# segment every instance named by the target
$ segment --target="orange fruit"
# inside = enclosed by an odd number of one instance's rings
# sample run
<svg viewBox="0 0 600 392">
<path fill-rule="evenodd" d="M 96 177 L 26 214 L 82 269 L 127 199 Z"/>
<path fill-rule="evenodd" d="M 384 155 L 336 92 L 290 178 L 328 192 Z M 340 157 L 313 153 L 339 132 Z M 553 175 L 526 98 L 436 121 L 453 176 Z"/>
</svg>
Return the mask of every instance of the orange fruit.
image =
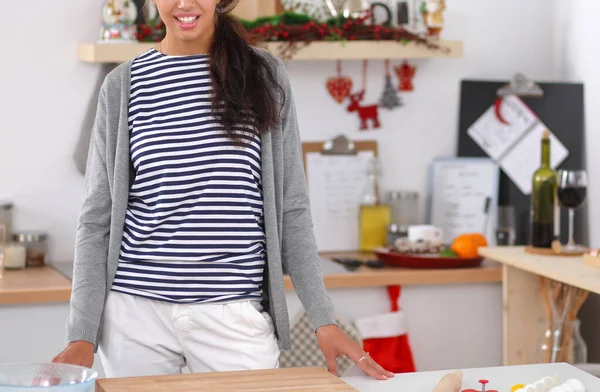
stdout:
<svg viewBox="0 0 600 392">
<path fill-rule="evenodd" d="M 478 257 L 477 248 L 478 250 L 479 245 L 476 241 L 472 236 L 468 234 L 464 234 L 459 236 L 455 238 L 451 245 L 451 249 L 461 258 L 474 258 Z"/>
<path fill-rule="evenodd" d="M 488 244 L 485 236 L 479 233 L 470 233 L 471 236 L 479 246 L 487 246 Z"/>
</svg>

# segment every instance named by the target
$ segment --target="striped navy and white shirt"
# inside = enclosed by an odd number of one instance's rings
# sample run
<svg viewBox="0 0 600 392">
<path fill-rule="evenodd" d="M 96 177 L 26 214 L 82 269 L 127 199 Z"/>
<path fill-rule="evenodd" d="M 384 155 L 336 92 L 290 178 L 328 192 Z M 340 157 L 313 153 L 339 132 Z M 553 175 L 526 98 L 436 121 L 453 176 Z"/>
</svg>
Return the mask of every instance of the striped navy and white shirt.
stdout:
<svg viewBox="0 0 600 392">
<path fill-rule="evenodd" d="M 244 146 L 234 145 L 211 110 L 212 91 L 208 55 L 169 56 L 152 49 L 132 62 L 129 113 L 130 145 L 131 158 L 136 175 L 130 192 L 118 268 L 112 290 L 164 301 L 179 303 L 220 302 L 260 298 L 262 291 L 262 277 L 265 260 L 265 241 L 261 181 L 260 137 L 244 133 L 247 142 Z M 238 130 L 248 129 L 249 125 L 239 125 Z"/>
</svg>

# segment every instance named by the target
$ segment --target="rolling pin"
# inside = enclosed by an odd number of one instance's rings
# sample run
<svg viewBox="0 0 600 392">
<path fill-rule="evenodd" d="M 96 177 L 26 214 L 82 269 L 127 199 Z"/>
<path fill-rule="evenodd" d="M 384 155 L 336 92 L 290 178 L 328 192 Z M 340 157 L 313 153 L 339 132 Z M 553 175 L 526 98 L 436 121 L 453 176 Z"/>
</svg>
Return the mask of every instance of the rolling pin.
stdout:
<svg viewBox="0 0 600 392">
<path fill-rule="evenodd" d="M 455 370 L 454 372 L 444 375 L 440 381 L 434 389 L 433 392 L 460 392 L 462 385 L 463 373 L 459 370 Z"/>
</svg>

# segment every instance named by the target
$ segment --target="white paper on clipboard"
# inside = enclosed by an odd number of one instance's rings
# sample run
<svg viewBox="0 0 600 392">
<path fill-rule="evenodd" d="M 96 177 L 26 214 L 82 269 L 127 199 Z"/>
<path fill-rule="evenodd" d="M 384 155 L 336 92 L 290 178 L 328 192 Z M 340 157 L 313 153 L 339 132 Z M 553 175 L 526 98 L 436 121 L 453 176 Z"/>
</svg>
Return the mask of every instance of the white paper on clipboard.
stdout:
<svg viewBox="0 0 600 392">
<path fill-rule="evenodd" d="M 534 171 L 540 166 L 541 152 L 540 143 L 543 131 L 548 128 L 529 108 L 521 99 L 513 95 L 503 97 L 502 104 L 497 108 L 494 104 L 468 129 L 467 133 L 502 169 L 524 194 L 530 194 L 532 187 L 531 181 Z M 569 152 L 555 135 L 551 134 L 551 165 L 554 169 L 568 157 Z M 499 116 L 506 122 L 500 121 Z"/>
<path fill-rule="evenodd" d="M 499 166 L 490 158 L 439 158 L 434 160 L 431 170 L 431 207 L 430 212 L 432 225 L 443 229 L 445 243 L 449 243 L 459 235 L 470 233 L 483 233 L 485 227 L 485 235 L 491 246 L 495 235 L 498 199 L 499 179 Z M 489 208 L 486 216 L 485 211 L 486 201 L 489 197 Z"/>
<path fill-rule="evenodd" d="M 359 207 L 361 195 L 366 183 L 369 160 L 375 156 L 373 151 L 360 151 L 355 155 L 325 155 L 318 152 L 311 152 L 306 154 L 305 162 L 308 181 L 308 188 L 316 240 L 319 251 L 323 252 L 332 251 L 351 251 L 359 248 Z"/>
</svg>

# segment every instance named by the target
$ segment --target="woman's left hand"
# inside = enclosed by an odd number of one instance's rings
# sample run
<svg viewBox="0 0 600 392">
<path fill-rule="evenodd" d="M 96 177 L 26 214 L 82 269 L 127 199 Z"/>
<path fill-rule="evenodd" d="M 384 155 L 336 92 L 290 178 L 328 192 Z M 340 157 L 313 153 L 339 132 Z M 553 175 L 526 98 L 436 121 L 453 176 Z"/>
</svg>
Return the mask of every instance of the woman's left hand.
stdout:
<svg viewBox="0 0 600 392">
<path fill-rule="evenodd" d="M 348 336 L 336 325 L 326 325 L 317 329 L 316 334 L 318 343 L 324 355 L 327 365 L 328 371 L 337 376 L 337 366 L 336 359 L 338 356 L 345 355 L 358 365 L 364 372 L 376 379 L 381 380 L 386 380 L 394 376 L 394 374 L 384 369 L 378 364 L 366 353 L 362 349 L 359 344 Z"/>
</svg>

